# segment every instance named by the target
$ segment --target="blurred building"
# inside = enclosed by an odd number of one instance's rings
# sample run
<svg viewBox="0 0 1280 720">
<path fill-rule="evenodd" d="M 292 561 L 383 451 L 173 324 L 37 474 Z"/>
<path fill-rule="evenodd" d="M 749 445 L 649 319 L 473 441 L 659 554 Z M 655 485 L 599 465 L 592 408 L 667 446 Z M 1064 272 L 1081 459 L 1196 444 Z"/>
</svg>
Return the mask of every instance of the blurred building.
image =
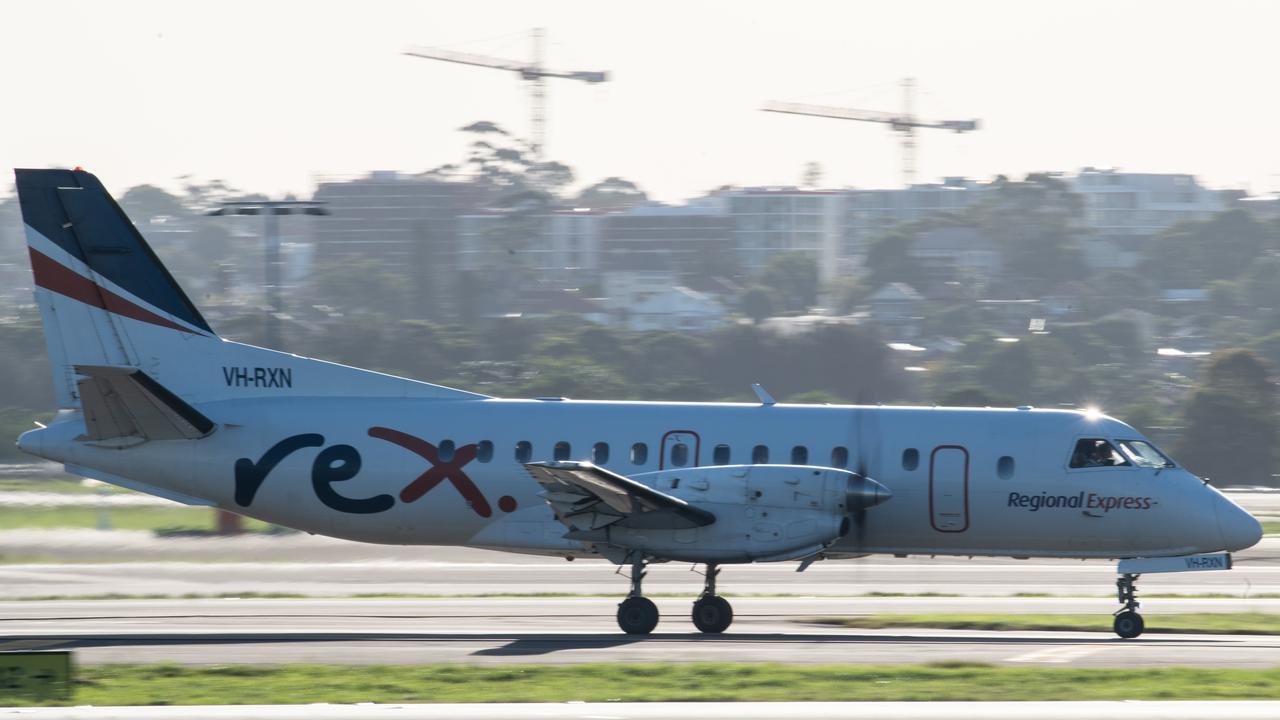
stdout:
<svg viewBox="0 0 1280 720">
<path fill-rule="evenodd" d="M 681 285 L 677 273 L 661 270 L 618 270 L 603 273 L 607 296 L 604 300 L 612 322 L 636 331 L 664 330 L 671 331 L 704 331 L 720 326 L 727 320 L 728 311 L 724 302 L 711 294 L 697 291 Z"/>
<path fill-rule="evenodd" d="M 1085 224 L 1096 238 L 1102 240 L 1151 236 L 1179 222 L 1190 220 L 1202 220 L 1226 208 L 1229 192 L 1208 189 L 1200 185 L 1194 176 L 1183 174 L 1128 173 L 1116 170 L 1087 167 L 1068 179 L 1073 191 L 1084 197 Z"/>
<path fill-rule="evenodd" d="M 331 215 L 311 224 L 316 267 L 330 267 L 355 260 L 375 262 L 388 272 L 406 277 L 406 286 L 414 289 L 413 304 L 417 309 L 448 308 L 453 271 L 457 268 L 457 217 L 473 206 L 475 191 L 470 185 L 391 171 L 376 171 L 364 176 L 348 178 L 321 177 L 313 199 L 327 203 Z"/>
<path fill-rule="evenodd" d="M 872 242 L 891 228 L 901 223 L 921 220 L 940 213 L 961 211 L 977 203 L 987 185 L 961 177 L 947 177 L 942 183 L 913 185 L 908 188 L 856 190 L 849 191 L 845 207 L 842 256 L 847 262 L 863 256 Z"/>
<path fill-rule="evenodd" d="M 822 281 L 829 281 L 840 274 L 839 260 L 843 252 L 844 209 L 847 191 L 804 190 L 792 187 L 760 187 L 731 190 L 720 194 L 728 203 L 728 213 L 733 225 L 735 251 L 745 273 L 756 274 L 762 271 L 772 257 L 784 252 L 797 251 L 807 254 L 817 262 Z"/>
<path fill-rule="evenodd" d="M 563 209 L 526 216 L 510 213 L 490 211 L 473 211 L 458 218 L 457 260 L 459 270 L 480 271 L 514 267 L 536 273 L 541 280 L 584 283 L 584 273 L 595 274 L 600 268 L 600 212 L 587 209 Z"/>
<path fill-rule="evenodd" d="M 601 270 L 617 281 L 626 274 L 661 273 L 677 279 L 693 277 L 736 276 L 738 263 L 734 250 L 734 225 L 725 211 L 725 202 L 716 198 L 708 198 L 682 206 L 650 205 L 605 215 L 601 219 Z"/>
<path fill-rule="evenodd" d="M 919 265 L 921 276 L 927 278 L 931 284 L 962 283 L 967 289 L 980 291 L 992 282 L 1003 270 L 1003 256 L 992 239 L 980 230 L 965 226 L 943 226 L 920 232 L 911 246 L 910 255 Z"/>
</svg>

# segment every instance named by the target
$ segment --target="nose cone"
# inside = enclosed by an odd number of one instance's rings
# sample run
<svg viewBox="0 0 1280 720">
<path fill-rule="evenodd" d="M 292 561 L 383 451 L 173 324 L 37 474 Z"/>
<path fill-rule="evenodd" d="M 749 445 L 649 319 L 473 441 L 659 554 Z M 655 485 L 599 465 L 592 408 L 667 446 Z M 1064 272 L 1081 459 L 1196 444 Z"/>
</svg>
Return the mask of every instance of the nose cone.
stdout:
<svg viewBox="0 0 1280 720">
<path fill-rule="evenodd" d="M 1215 502 L 1215 511 L 1226 551 L 1236 551 L 1254 546 L 1261 539 L 1263 532 L 1261 523 L 1245 510 L 1224 495 L 1218 493 Z"/>
</svg>

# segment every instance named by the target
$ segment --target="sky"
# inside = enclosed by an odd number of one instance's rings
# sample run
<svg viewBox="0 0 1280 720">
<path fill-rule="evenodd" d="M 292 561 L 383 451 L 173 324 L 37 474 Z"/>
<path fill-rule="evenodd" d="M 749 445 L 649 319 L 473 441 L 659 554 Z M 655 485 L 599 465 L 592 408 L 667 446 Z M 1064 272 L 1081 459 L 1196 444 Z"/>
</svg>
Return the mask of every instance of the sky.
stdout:
<svg viewBox="0 0 1280 720">
<path fill-rule="evenodd" d="M 673 201 L 726 185 L 797 185 L 807 162 L 820 162 L 826 187 L 897 187 L 903 183 L 898 139 L 882 125 L 758 112 L 764 100 L 782 100 L 892 111 L 901 106 L 900 79 L 916 78 L 918 115 L 930 119 L 981 119 L 982 130 L 964 135 L 924 130 L 919 137 L 918 179 L 964 176 L 978 178 L 1095 166 L 1139 172 L 1187 172 L 1213 187 L 1243 188 L 1255 194 L 1280 191 L 1280 101 L 1275 88 L 1280 3 L 1263 1 L 1095 0 L 712 1 L 486 0 L 439 2 L 84 2 L 0 4 L 0 60 L 4 69 L 0 167 L 84 166 L 116 193 L 145 182 L 175 189 L 179 175 L 222 179 L 246 191 L 309 196 L 318 178 L 387 170 L 419 171 L 464 159 L 468 138 L 458 128 L 485 119 L 523 136 L 529 129 L 527 90 L 515 74 L 406 57 L 400 51 L 416 44 L 524 60 L 530 53 L 529 29 L 546 28 L 548 67 L 611 72 L 604 85 L 549 80 L 547 157 L 573 167 L 582 186 L 615 175 L 634 181 L 656 198 Z"/>
</svg>

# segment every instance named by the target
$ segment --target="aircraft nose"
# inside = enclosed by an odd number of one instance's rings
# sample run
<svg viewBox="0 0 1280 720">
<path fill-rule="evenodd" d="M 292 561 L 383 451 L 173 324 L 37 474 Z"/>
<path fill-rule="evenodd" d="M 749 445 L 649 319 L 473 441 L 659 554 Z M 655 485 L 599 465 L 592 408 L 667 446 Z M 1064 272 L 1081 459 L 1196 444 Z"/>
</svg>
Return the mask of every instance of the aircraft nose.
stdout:
<svg viewBox="0 0 1280 720">
<path fill-rule="evenodd" d="M 1215 511 L 1225 547 L 1229 551 L 1243 550 L 1257 544 L 1263 535 L 1262 525 L 1259 521 L 1237 504 L 1222 494 L 1218 493 L 1215 500 Z"/>
</svg>

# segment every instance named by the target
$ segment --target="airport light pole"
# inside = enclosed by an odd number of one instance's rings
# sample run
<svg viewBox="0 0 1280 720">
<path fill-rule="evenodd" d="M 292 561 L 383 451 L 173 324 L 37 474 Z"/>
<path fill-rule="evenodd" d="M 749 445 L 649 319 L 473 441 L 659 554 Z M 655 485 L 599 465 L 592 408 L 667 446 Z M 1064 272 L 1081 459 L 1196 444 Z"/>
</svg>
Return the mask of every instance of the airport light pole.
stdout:
<svg viewBox="0 0 1280 720">
<path fill-rule="evenodd" d="M 264 277 L 270 314 L 263 343 L 269 348 L 278 350 L 282 343 L 280 329 L 280 315 L 283 311 L 279 224 L 279 217 L 291 215 L 326 216 L 332 213 L 324 207 L 325 203 L 316 201 L 265 200 L 261 201 L 231 201 L 220 203 L 219 207 L 208 212 L 209 216 L 263 216 Z"/>
<path fill-rule="evenodd" d="M 264 247 L 265 280 L 269 312 L 264 335 L 264 345 L 271 349 L 280 349 L 282 344 L 280 315 L 283 311 L 281 259 L 279 229 L 279 217 L 293 215 L 326 216 L 331 214 L 322 201 L 262 200 L 258 201 L 231 201 L 220 203 L 218 207 L 205 213 L 210 216 L 262 216 L 264 221 L 262 234 Z M 242 530 L 241 516 L 225 510 L 216 510 L 216 533 L 223 535 L 239 534 Z"/>
</svg>

